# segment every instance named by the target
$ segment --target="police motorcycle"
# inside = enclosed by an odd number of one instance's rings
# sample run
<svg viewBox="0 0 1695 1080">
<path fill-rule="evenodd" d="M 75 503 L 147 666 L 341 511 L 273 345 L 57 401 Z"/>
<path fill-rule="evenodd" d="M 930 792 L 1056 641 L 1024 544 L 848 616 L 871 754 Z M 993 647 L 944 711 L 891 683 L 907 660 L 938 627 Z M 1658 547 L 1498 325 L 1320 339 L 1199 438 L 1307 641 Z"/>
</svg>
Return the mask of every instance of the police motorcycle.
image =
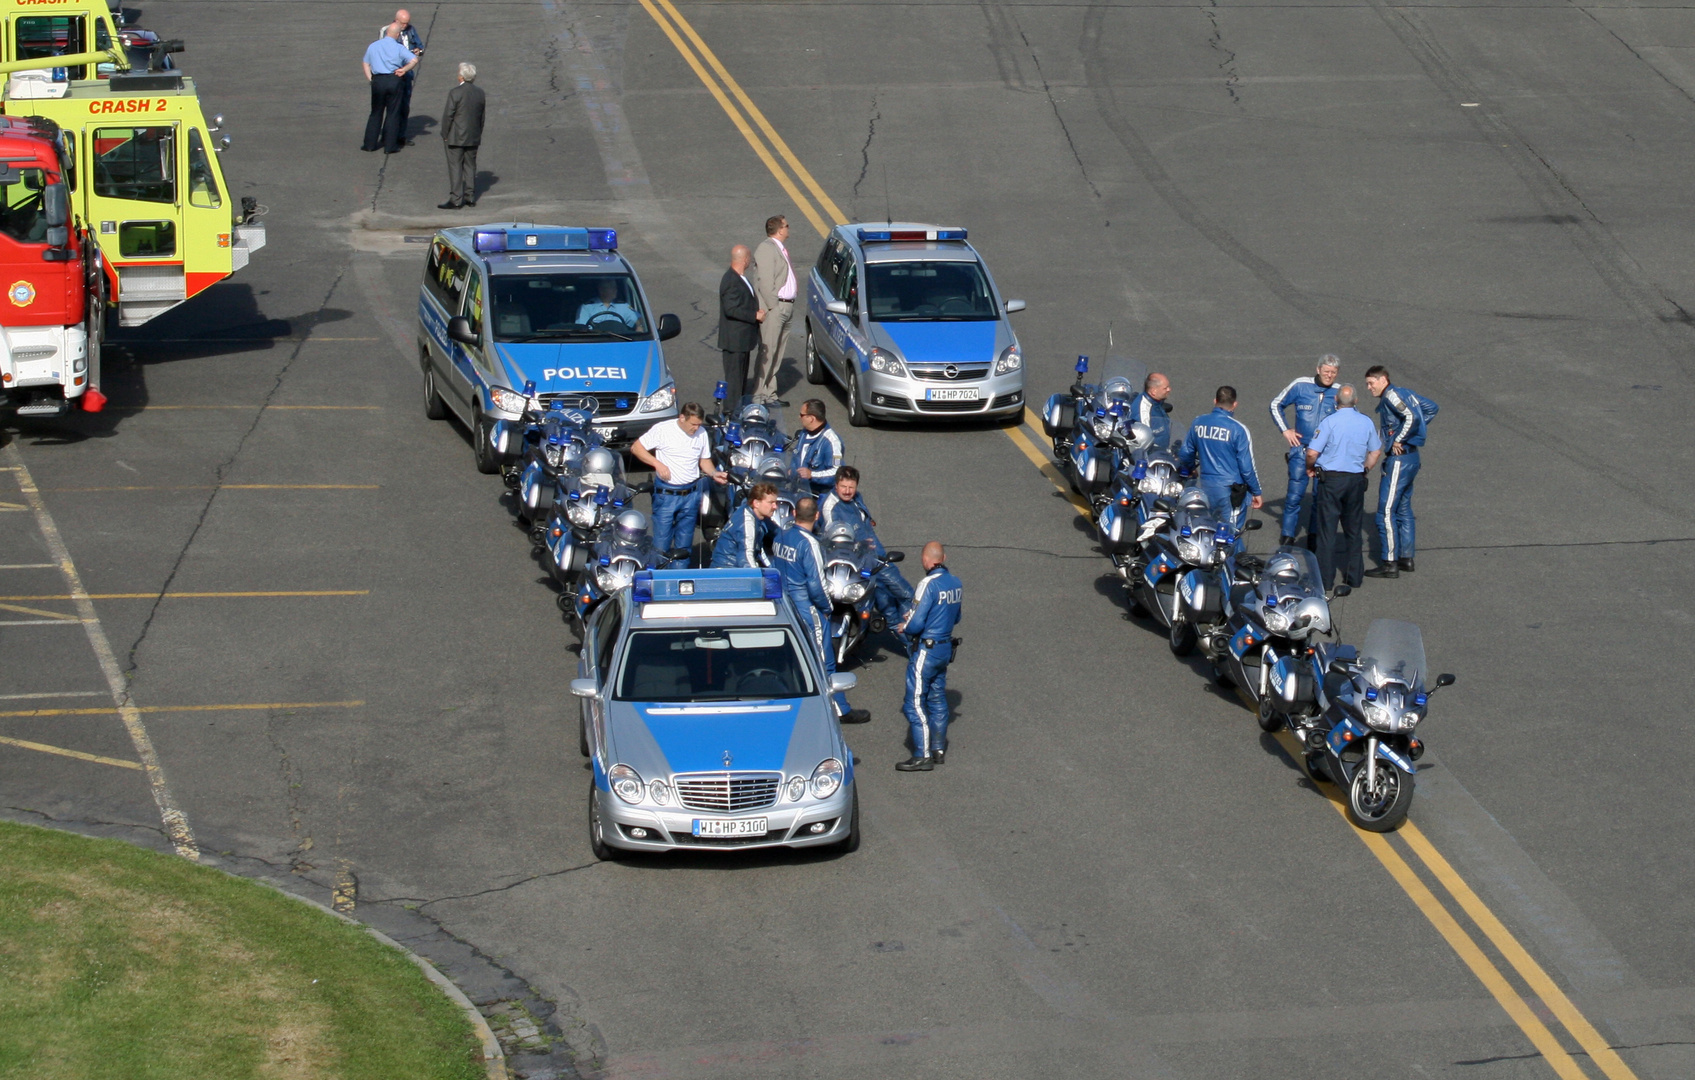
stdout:
<svg viewBox="0 0 1695 1080">
<path fill-rule="evenodd" d="M 1141 544 L 1146 563 L 1129 580 L 1133 612 L 1152 616 L 1168 630 L 1168 645 L 1176 656 L 1187 656 L 1201 643 L 1211 655 L 1224 647 L 1224 616 L 1222 595 L 1226 582 L 1233 582 L 1243 571 L 1234 562 L 1239 536 L 1216 514 L 1199 488 L 1184 488 L 1168 512 L 1157 515 Z M 1249 530 L 1261 526 L 1256 518 L 1244 527 Z"/>
<path fill-rule="evenodd" d="M 1406 819 L 1413 795 L 1416 763 L 1425 749 L 1414 732 L 1427 714 L 1429 698 L 1436 690 L 1456 682 L 1454 674 L 1439 674 L 1432 689 L 1425 688 L 1426 666 L 1421 631 L 1416 624 L 1400 620 L 1374 619 L 1359 650 L 1341 647 L 1330 660 L 1320 690 L 1325 710 L 1314 726 L 1302 732 L 1307 770 L 1314 779 L 1329 779 L 1345 789 L 1347 814 L 1356 827 L 1375 832 L 1391 832 Z"/>
<path fill-rule="evenodd" d="M 635 495 L 648 486 L 632 487 L 626 480 L 620 455 L 607 447 L 597 445 L 583 453 L 579 470 L 559 475 L 543 539 L 549 571 L 565 592 L 570 594 L 584 575 L 591 552 L 619 514 L 632 504 Z"/>
<path fill-rule="evenodd" d="M 1284 545 L 1263 558 L 1243 554 L 1236 557 L 1235 566 L 1252 580 L 1232 583 L 1223 591 L 1227 643 L 1214 660 L 1219 681 L 1235 685 L 1255 703 L 1261 729 L 1272 733 L 1287 726 L 1303 739 L 1320 714 L 1319 691 L 1326 665 L 1336 655 L 1338 636 L 1316 556 L 1303 546 Z M 1350 587 L 1341 584 L 1334 595 L 1347 596 Z"/>
<path fill-rule="evenodd" d="M 1128 467 L 1134 454 L 1131 407 L 1148 374 L 1144 363 L 1123 357 L 1109 357 L 1102 366 L 1098 383 L 1082 382 L 1089 369 L 1088 356 L 1078 356 L 1076 380 L 1067 391 L 1049 396 L 1043 410 L 1043 430 L 1052 439 L 1055 458 L 1074 490 L 1088 499 L 1096 517 L 1106 505 L 1107 491 L 1119 469 Z"/>
<path fill-rule="evenodd" d="M 1128 468 L 1121 464 L 1096 515 L 1096 530 L 1101 547 L 1127 582 L 1147 564 L 1142 544 L 1168 523 L 1177 498 L 1185 487 L 1175 456 L 1167 448 L 1152 446 L 1152 432 L 1140 423 L 1131 425 Z"/>
<path fill-rule="evenodd" d="M 719 381 L 714 396 L 718 403 L 718 414 L 711 419 L 712 443 L 711 448 L 714 464 L 729 476 L 727 485 L 708 485 L 703 495 L 701 522 L 703 533 L 710 545 L 732 512 L 755 482 L 783 479 L 789 488 L 794 485 L 783 457 L 789 441 L 783 430 L 781 407 L 756 402 L 748 395 L 731 411 L 724 412 L 725 384 Z M 782 464 L 783 477 L 776 477 L 777 466 L 767 460 L 773 458 Z M 784 524 L 792 520 L 792 501 Z"/>
<path fill-rule="evenodd" d="M 839 522 L 826 530 L 820 541 L 825 589 L 832 602 L 830 628 L 837 670 L 841 669 L 868 636 L 886 629 L 885 618 L 872 607 L 877 574 L 887 565 L 904 561 L 904 552 L 887 550 L 880 558 L 872 539 L 847 522 Z"/>
<path fill-rule="evenodd" d="M 583 636 L 588 618 L 601 602 L 632 584 L 636 573 L 642 570 L 667 569 L 686 562 L 691 553 L 688 549 L 671 552 L 661 551 L 654 547 L 648 517 L 637 509 L 624 508 L 614 519 L 610 528 L 605 528 L 589 550 L 584 569 L 576 588 L 557 597 L 557 604 L 579 639 Z"/>
<path fill-rule="evenodd" d="M 592 427 L 592 419 L 598 407 L 594 397 L 579 399 L 556 398 L 549 401 L 545 409 L 535 413 L 526 410 L 522 439 L 523 457 L 506 471 L 509 486 L 515 493 L 519 522 L 531 529 L 533 540 L 540 543 L 561 477 L 580 468 L 583 455 L 591 448 L 603 445 L 603 436 Z"/>
</svg>

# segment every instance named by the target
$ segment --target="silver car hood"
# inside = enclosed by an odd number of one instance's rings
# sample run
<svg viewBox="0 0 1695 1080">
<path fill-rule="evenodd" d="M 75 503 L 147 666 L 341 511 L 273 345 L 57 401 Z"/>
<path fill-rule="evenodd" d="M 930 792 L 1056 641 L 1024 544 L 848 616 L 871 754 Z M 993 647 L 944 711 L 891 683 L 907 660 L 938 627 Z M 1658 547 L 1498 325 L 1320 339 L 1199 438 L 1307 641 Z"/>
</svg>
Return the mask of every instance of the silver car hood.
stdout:
<svg viewBox="0 0 1695 1080">
<path fill-rule="evenodd" d="M 727 772 L 777 772 L 809 776 L 820 761 L 831 757 L 846 760 L 840 732 L 826 699 L 817 697 L 782 700 L 682 703 L 609 702 L 607 708 L 606 747 L 609 764 L 628 764 L 649 780 L 677 773 Z"/>
</svg>

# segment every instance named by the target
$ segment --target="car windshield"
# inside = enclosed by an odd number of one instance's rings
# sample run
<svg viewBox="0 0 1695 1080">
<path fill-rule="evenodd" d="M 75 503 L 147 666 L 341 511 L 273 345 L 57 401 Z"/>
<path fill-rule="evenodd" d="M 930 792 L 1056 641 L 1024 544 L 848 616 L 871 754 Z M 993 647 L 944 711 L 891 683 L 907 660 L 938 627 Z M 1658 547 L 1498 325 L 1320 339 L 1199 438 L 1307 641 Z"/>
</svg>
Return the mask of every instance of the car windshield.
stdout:
<svg viewBox="0 0 1695 1080">
<path fill-rule="evenodd" d="M 757 627 L 744 629 L 688 629 L 636 631 L 629 636 L 616 696 L 619 700 L 651 702 L 758 700 L 804 697 L 815 693 L 813 678 L 792 634 L 785 627 Z"/>
<path fill-rule="evenodd" d="M 634 280 L 629 274 L 528 274 L 494 275 L 492 282 L 494 340 L 515 343 L 569 339 L 584 341 L 635 340 L 651 336 Z"/>
<path fill-rule="evenodd" d="M 867 268 L 868 311 L 871 321 L 972 321 L 995 320 L 998 316 L 986 276 L 978 262 L 915 261 L 892 263 L 871 263 Z"/>
</svg>

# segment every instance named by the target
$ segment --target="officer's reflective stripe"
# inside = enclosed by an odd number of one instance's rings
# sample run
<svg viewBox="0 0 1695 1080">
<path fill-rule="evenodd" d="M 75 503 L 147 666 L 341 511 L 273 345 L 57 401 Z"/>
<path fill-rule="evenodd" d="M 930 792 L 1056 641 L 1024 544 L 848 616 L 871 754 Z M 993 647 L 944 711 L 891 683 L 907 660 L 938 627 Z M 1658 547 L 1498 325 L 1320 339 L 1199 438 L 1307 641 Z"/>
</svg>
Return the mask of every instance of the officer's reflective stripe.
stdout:
<svg viewBox="0 0 1695 1080">
<path fill-rule="evenodd" d="M 745 566 L 751 568 L 759 565 L 755 557 L 756 545 L 757 519 L 750 507 L 743 507 L 744 521 L 743 538 Z"/>
<path fill-rule="evenodd" d="M 833 515 L 835 508 L 843 502 L 833 490 L 827 494 L 820 507 L 820 518 L 827 530 L 833 523 Z"/>
<path fill-rule="evenodd" d="M 920 756 L 927 757 L 931 756 L 929 722 L 923 707 L 925 684 L 924 672 L 927 661 L 928 649 L 921 647 L 917 653 L 911 681 L 912 687 L 912 707 L 917 717 L 920 731 L 920 747 L 915 747 Z"/>
<path fill-rule="evenodd" d="M 1401 414 L 1403 421 L 1399 431 L 1390 441 L 1395 442 L 1405 442 L 1412 432 L 1415 422 L 1415 411 L 1406 404 L 1404 400 L 1392 386 L 1385 390 L 1384 399 L 1394 411 Z"/>
<path fill-rule="evenodd" d="M 1394 563 L 1397 557 L 1394 505 L 1398 491 L 1402 463 L 1397 457 L 1392 463 L 1387 476 L 1388 493 L 1382 504 L 1382 509 L 1379 515 L 1379 530 L 1384 540 L 1385 563 Z"/>
<path fill-rule="evenodd" d="M 1302 383 L 1316 383 L 1315 377 L 1303 376 L 1295 379 L 1273 398 L 1270 404 L 1270 412 L 1280 431 L 1286 432 L 1290 429 L 1283 418 L 1282 411 L 1287 403 L 1288 396 Z"/>
</svg>

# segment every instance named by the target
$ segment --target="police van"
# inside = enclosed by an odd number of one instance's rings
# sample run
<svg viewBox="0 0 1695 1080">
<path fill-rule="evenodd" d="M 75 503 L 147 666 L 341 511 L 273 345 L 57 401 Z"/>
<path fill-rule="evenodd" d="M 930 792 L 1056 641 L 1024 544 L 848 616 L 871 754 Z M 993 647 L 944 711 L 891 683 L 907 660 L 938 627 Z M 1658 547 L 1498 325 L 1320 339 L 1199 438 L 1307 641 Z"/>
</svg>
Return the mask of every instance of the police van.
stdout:
<svg viewBox="0 0 1695 1080">
<path fill-rule="evenodd" d="M 503 464 L 502 433 L 521 418 L 532 394 L 542 408 L 553 399 L 594 400 L 594 425 L 610 446 L 625 446 L 656 422 L 677 416 L 676 387 L 659 344 L 680 334 L 681 322 L 675 314 L 656 315 L 631 265 L 618 251 L 615 229 L 499 223 L 441 230 L 432 239 L 419 300 L 419 349 L 426 417 L 439 420 L 454 412 L 471 429 L 477 468 L 494 474 Z"/>
</svg>

